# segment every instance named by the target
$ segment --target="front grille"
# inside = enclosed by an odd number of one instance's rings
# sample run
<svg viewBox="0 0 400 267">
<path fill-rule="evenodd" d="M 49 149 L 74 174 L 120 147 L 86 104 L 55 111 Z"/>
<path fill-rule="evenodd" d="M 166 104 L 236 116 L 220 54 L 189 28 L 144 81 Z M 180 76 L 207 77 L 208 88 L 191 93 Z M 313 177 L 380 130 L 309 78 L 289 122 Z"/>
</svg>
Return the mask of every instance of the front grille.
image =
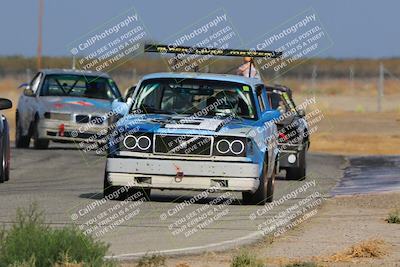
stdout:
<svg viewBox="0 0 400 267">
<path fill-rule="evenodd" d="M 104 118 L 99 116 L 91 116 L 91 120 L 90 118 L 91 123 L 96 124 L 103 124 L 104 120 Z"/>
<path fill-rule="evenodd" d="M 89 116 L 87 115 L 76 115 L 75 118 L 76 122 L 79 123 L 88 123 L 89 121 Z"/>
<path fill-rule="evenodd" d="M 209 136 L 195 136 L 167 135 L 155 135 L 154 140 L 154 153 L 160 154 L 177 155 L 210 156 L 212 155 L 211 147 L 212 149 L 213 138 Z"/>
<path fill-rule="evenodd" d="M 71 119 L 71 114 L 67 113 L 59 113 L 51 112 L 50 115 L 50 119 L 57 120 L 66 121 L 70 121 Z"/>
</svg>

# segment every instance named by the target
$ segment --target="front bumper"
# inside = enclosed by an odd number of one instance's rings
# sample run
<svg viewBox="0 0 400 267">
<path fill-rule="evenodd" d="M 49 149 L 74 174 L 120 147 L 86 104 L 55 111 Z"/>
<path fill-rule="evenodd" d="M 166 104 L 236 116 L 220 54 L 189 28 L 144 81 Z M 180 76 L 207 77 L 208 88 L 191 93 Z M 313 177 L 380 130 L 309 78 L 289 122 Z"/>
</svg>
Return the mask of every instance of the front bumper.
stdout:
<svg viewBox="0 0 400 267">
<path fill-rule="evenodd" d="M 196 161 L 182 160 L 158 159 L 122 158 L 107 158 L 106 172 L 107 178 L 111 185 L 116 186 L 128 186 L 144 188 L 171 189 L 204 190 L 208 189 L 214 186 L 218 186 L 221 191 L 255 192 L 259 185 L 258 179 L 260 168 L 258 164 L 251 163 L 231 162 Z"/>
<path fill-rule="evenodd" d="M 291 145 L 285 144 L 279 144 L 280 151 L 279 156 L 279 167 L 282 168 L 296 168 L 300 167 L 303 163 L 304 160 L 300 152 L 301 150 L 305 149 L 303 145 L 301 144 L 297 145 L 289 144 Z"/>
<path fill-rule="evenodd" d="M 65 121 L 47 119 L 39 120 L 38 130 L 39 138 L 57 141 L 81 142 L 90 143 L 96 142 L 101 143 L 106 143 L 107 129 L 107 125 L 97 125 L 77 123 L 70 121 Z"/>
</svg>

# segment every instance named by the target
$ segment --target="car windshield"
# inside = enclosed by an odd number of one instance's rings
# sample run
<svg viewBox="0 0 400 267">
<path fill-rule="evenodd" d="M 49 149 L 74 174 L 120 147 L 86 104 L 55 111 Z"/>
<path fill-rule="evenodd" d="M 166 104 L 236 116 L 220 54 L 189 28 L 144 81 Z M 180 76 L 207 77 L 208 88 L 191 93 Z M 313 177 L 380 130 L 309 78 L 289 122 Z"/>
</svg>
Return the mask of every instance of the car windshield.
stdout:
<svg viewBox="0 0 400 267">
<path fill-rule="evenodd" d="M 79 75 L 47 75 L 40 93 L 41 96 L 60 96 L 83 97 L 100 99 L 111 100 L 116 99 L 121 97 L 120 93 L 114 81 L 110 79 L 100 77 L 87 79 L 89 78 L 87 76 Z"/>
<path fill-rule="evenodd" d="M 254 102 L 250 86 L 243 84 L 231 82 L 207 80 L 195 79 L 186 79 L 182 80 L 170 79 L 158 79 L 154 80 L 147 80 L 142 83 L 135 98 L 135 104 L 132 109 L 139 109 L 146 113 L 173 114 L 185 114 L 203 116 L 230 116 L 238 118 L 251 119 L 255 119 L 256 115 L 254 107 Z"/>
</svg>

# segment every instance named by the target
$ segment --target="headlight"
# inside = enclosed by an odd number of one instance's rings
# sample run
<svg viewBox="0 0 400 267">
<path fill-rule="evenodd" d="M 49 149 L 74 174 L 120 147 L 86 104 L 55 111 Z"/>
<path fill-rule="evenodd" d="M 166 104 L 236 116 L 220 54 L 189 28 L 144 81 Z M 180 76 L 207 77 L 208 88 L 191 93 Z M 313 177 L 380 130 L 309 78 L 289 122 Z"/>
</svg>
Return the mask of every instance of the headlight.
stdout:
<svg viewBox="0 0 400 267">
<path fill-rule="evenodd" d="M 214 147 L 214 155 L 219 156 L 242 156 L 242 157 L 246 156 L 246 138 L 238 137 L 217 137 L 215 138 Z"/>
<path fill-rule="evenodd" d="M 216 144 L 216 150 L 221 154 L 225 154 L 229 152 L 230 148 L 230 142 L 225 139 L 223 139 L 219 140 Z"/>
<path fill-rule="evenodd" d="M 134 133 L 136 134 L 131 134 L 125 135 L 122 139 L 120 143 L 120 150 L 138 152 L 146 152 L 148 153 L 152 151 L 152 135 L 147 133 Z"/>
</svg>

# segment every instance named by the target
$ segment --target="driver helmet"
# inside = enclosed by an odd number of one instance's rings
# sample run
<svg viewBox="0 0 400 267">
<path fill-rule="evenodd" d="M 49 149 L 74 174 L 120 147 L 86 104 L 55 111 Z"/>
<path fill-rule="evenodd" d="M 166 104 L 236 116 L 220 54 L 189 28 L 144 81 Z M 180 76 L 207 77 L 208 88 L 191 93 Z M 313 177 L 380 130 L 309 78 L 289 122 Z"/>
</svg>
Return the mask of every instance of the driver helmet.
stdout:
<svg viewBox="0 0 400 267">
<path fill-rule="evenodd" d="M 215 95 L 217 106 L 216 104 L 215 113 L 218 114 L 229 114 L 236 113 L 238 109 L 238 105 L 239 101 L 237 92 L 234 90 L 224 90 L 216 94 L 216 97 Z"/>
</svg>

